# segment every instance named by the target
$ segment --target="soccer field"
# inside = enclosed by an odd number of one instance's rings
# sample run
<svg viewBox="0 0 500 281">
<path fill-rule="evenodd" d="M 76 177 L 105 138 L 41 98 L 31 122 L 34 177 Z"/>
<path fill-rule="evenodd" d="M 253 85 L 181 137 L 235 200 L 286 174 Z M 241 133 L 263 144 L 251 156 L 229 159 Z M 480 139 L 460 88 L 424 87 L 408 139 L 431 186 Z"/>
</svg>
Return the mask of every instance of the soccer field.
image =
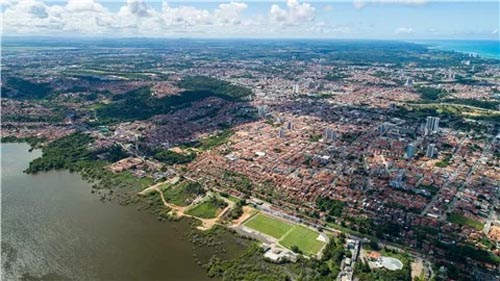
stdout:
<svg viewBox="0 0 500 281">
<path fill-rule="evenodd" d="M 313 230 L 300 225 L 296 225 L 295 227 L 280 240 L 280 244 L 289 249 L 293 246 L 297 246 L 304 254 L 310 255 L 314 255 L 318 253 L 325 244 L 324 242 L 317 240 L 319 233 Z"/>
<path fill-rule="evenodd" d="M 279 244 L 289 249 L 293 246 L 297 246 L 305 255 L 316 255 L 326 243 L 318 240 L 319 233 L 311 229 L 301 225 L 295 225 L 274 217 L 260 213 L 259 213 L 246 222 L 244 225 L 255 230 L 275 238 L 279 240 Z"/>
<path fill-rule="evenodd" d="M 288 231 L 294 226 L 282 220 L 266 215 L 259 213 L 253 217 L 244 224 L 245 226 L 253 229 L 275 238 L 279 239 Z"/>
</svg>

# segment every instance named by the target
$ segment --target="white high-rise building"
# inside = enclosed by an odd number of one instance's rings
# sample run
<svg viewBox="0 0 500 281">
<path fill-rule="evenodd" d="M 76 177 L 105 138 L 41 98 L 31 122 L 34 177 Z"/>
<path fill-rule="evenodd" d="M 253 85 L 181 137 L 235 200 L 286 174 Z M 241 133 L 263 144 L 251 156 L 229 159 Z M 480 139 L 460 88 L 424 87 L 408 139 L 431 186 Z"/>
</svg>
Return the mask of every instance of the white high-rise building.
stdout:
<svg viewBox="0 0 500 281">
<path fill-rule="evenodd" d="M 286 134 L 285 135 L 285 130 L 284 129 L 280 129 L 278 134 L 279 138 L 285 138 Z"/>
<path fill-rule="evenodd" d="M 426 157 L 433 158 L 436 152 L 435 144 L 429 144 L 427 148 L 426 155 Z"/>
<path fill-rule="evenodd" d="M 439 117 L 436 117 L 428 116 L 426 120 L 426 124 L 425 127 L 426 133 L 428 133 L 437 132 L 439 129 Z"/>
<path fill-rule="evenodd" d="M 408 158 L 412 158 L 414 156 L 415 152 L 415 148 L 414 144 L 411 144 L 411 143 L 407 146 L 406 153 L 406 157 Z"/>
<path fill-rule="evenodd" d="M 407 78 L 405 84 L 406 87 L 410 87 L 413 86 L 413 79 L 409 78 Z"/>
<path fill-rule="evenodd" d="M 325 128 L 324 133 L 324 139 L 327 140 L 334 140 L 336 138 L 336 134 L 335 133 L 332 129 L 328 128 Z"/>
</svg>

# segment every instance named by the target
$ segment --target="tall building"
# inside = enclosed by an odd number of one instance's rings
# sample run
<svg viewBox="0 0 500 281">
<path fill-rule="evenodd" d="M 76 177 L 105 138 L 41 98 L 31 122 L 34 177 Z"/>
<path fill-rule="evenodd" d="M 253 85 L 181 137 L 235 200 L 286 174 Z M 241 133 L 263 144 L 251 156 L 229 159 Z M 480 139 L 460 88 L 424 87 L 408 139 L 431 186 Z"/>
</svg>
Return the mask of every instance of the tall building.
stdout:
<svg viewBox="0 0 500 281">
<path fill-rule="evenodd" d="M 335 133 L 332 129 L 328 128 L 325 128 L 324 133 L 324 139 L 327 140 L 334 140 L 336 138 L 336 134 Z"/>
<path fill-rule="evenodd" d="M 435 132 L 439 130 L 439 117 L 436 117 L 428 116 L 426 120 L 426 124 L 425 127 L 426 133 L 430 133 Z"/>
<path fill-rule="evenodd" d="M 427 148 L 426 155 L 426 157 L 433 158 L 436 152 L 435 144 L 429 144 Z"/>
<path fill-rule="evenodd" d="M 407 146 L 406 151 L 406 157 L 408 158 L 412 158 L 414 156 L 415 152 L 415 148 L 414 144 L 411 144 L 411 143 Z"/>
<path fill-rule="evenodd" d="M 293 130 L 294 128 L 294 127 L 293 123 L 289 121 L 290 122 L 287 122 L 286 128 L 289 130 Z"/>
<path fill-rule="evenodd" d="M 408 77 L 405 83 L 405 86 L 408 87 L 414 86 L 413 85 L 413 79 L 409 78 Z"/>
<path fill-rule="evenodd" d="M 295 94 L 299 94 L 300 92 L 300 88 L 298 83 L 296 83 L 293 87 L 293 93 Z"/>
<path fill-rule="evenodd" d="M 284 129 L 280 129 L 278 134 L 279 138 L 285 138 L 286 134 L 285 136 L 285 130 Z"/>
</svg>

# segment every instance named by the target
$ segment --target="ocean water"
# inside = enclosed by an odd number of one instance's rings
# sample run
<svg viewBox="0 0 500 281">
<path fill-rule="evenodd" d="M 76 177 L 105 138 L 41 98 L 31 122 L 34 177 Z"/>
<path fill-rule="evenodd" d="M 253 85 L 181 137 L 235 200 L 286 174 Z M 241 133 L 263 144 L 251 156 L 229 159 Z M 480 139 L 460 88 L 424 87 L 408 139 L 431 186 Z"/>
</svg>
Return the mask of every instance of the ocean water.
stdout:
<svg viewBox="0 0 500 281">
<path fill-rule="evenodd" d="M 430 46 L 429 47 L 447 51 L 454 51 L 469 54 L 474 54 L 486 58 L 491 58 L 500 60 L 500 40 L 494 41 L 496 40 L 438 40 L 434 41 L 417 42 Z"/>
</svg>

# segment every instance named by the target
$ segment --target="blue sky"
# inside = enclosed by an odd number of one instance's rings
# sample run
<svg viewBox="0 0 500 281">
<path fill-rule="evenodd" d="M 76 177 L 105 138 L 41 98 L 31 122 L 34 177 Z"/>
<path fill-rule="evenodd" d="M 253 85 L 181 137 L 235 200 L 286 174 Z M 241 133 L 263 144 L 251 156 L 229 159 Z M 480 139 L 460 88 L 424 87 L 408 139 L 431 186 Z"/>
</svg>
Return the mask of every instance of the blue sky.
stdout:
<svg viewBox="0 0 500 281">
<path fill-rule="evenodd" d="M 482 39 L 499 40 L 499 1 L 466 1 L 388 0 L 315 1 L 286 0 L 282 1 L 204 1 L 188 2 L 184 1 L 110 0 L 58 0 L 54 1 L 34 0 L 2 0 L 3 34 L 9 36 L 25 36 L 38 35 L 42 36 L 143 37 L 164 37 L 263 38 L 322 38 L 405 39 L 415 40 L 422 39 Z"/>
</svg>

